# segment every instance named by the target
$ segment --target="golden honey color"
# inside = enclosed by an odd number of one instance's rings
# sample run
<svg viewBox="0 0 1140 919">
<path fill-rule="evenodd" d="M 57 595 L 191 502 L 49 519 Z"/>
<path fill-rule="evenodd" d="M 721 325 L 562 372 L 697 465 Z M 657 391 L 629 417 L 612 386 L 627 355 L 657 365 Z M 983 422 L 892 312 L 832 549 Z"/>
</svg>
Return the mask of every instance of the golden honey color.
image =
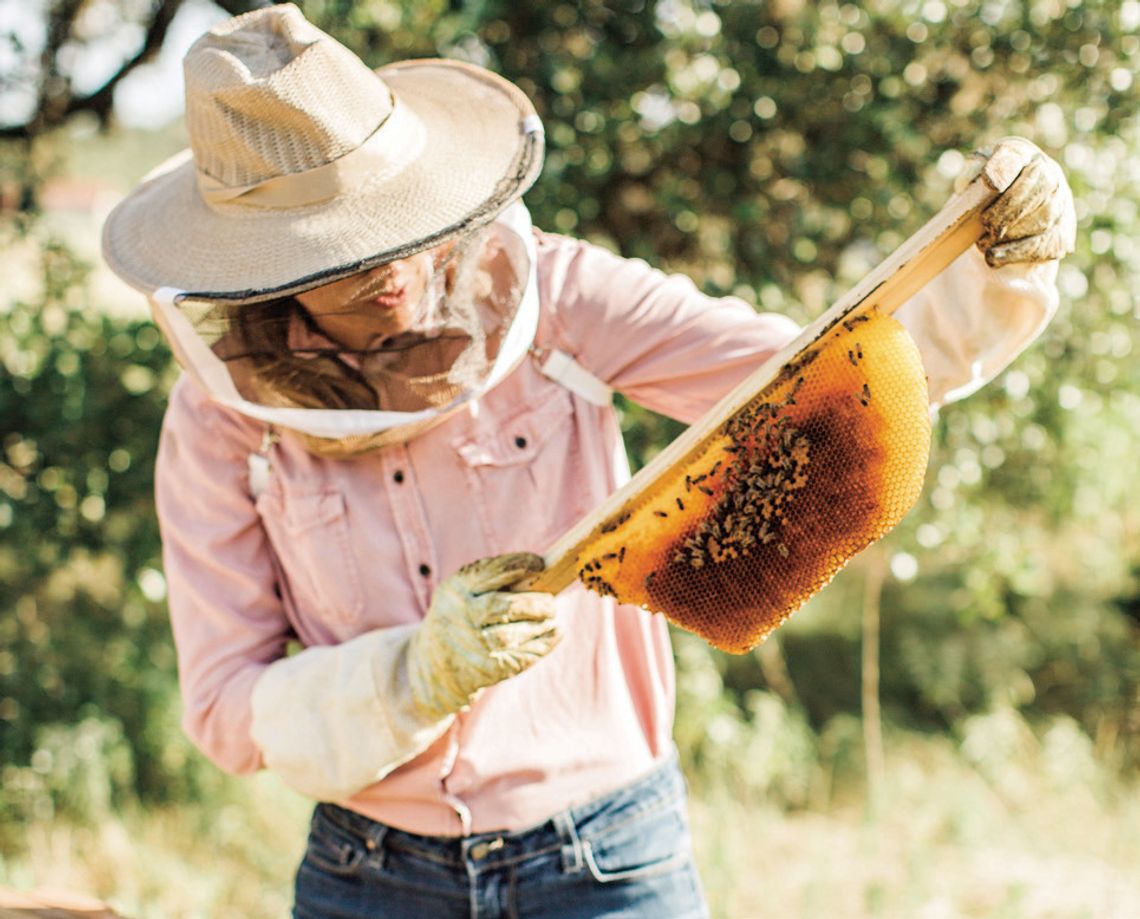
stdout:
<svg viewBox="0 0 1140 919">
<path fill-rule="evenodd" d="M 776 380 L 713 433 L 617 519 L 604 522 L 587 542 L 589 550 L 580 560 L 579 576 L 590 589 L 657 611 L 721 649 L 741 653 L 756 645 L 836 574 L 850 558 L 894 527 L 917 501 L 923 485 L 930 445 L 929 404 L 924 370 L 915 343 L 897 320 L 873 313 L 838 323 L 787 367 Z"/>
</svg>

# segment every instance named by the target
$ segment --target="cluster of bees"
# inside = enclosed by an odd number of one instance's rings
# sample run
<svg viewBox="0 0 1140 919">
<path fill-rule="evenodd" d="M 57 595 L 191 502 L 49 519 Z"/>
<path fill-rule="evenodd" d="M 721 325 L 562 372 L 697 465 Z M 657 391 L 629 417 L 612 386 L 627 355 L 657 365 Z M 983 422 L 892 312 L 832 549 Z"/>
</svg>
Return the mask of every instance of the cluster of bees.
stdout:
<svg viewBox="0 0 1140 919">
<path fill-rule="evenodd" d="M 645 508 L 669 530 L 679 518 L 670 554 L 656 562 L 656 570 L 645 570 L 652 557 L 635 550 L 633 575 L 641 580 L 645 591 L 652 591 L 655 579 L 659 590 L 687 570 L 716 566 L 758 554 L 765 546 L 772 555 L 787 559 L 792 553 L 785 541 L 788 506 L 796 493 L 807 485 L 812 457 L 812 424 L 794 408 L 805 381 L 805 372 L 826 347 L 824 334 L 783 368 L 778 378 L 766 389 L 766 394 L 783 391 L 781 396 L 759 395 L 725 422 L 714 440 L 726 445 L 712 448 L 716 461 L 706 469 L 690 462 L 685 479 L 667 490 L 671 504 Z M 619 596 L 613 585 L 626 583 L 616 567 L 624 561 L 626 547 L 610 545 L 611 550 L 591 559 L 578 569 L 579 580 L 587 587 L 605 596 Z M 630 520 L 632 514 L 624 511 L 599 526 L 599 534 L 612 534 Z M 856 342 L 847 350 L 847 360 L 857 368 L 863 360 L 862 343 Z M 849 333 L 870 317 L 858 316 L 837 322 Z M 865 383 L 855 397 L 864 408 L 870 404 L 871 392 Z M 693 515 L 693 505 L 704 509 Z"/>
<path fill-rule="evenodd" d="M 686 477 L 686 488 L 698 487 L 707 495 L 715 494 L 712 485 L 723 494 L 716 507 L 676 549 L 671 562 L 697 569 L 749 556 L 755 547 L 774 543 L 781 556 L 788 557 L 788 548 L 780 539 L 785 507 L 793 494 L 807 483 L 811 441 L 780 412 L 787 406 L 795 404 L 795 396 L 803 382 L 801 376 L 782 403 L 760 402 L 743 410 L 728 423 L 727 430 L 734 442 L 726 449 L 734 458 L 722 469 L 719 460 L 706 476 Z"/>
<path fill-rule="evenodd" d="M 605 562 L 615 562 L 619 565 L 624 559 L 626 550 L 624 546 L 617 552 L 606 553 L 599 558 L 587 562 L 583 567 L 578 570 L 578 578 L 584 586 L 603 596 L 619 597 L 612 584 L 598 573 L 603 569 Z"/>
</svg>

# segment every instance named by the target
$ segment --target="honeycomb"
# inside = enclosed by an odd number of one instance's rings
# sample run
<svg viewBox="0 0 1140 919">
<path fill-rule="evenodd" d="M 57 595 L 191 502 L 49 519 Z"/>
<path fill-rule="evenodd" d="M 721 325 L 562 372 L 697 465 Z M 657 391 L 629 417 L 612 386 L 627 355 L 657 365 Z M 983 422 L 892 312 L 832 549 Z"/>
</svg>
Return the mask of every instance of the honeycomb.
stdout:
<svg viewBox="0 0 1140 919">
<path fill-rule="evenodd" d="M 721 649 L 739 654 L 754 647 L 824 585 L 858 552 L 887 533 L 913 506 L 921 491 L 929 455 L 930 427 L 926 379 L 917 348 L 902 326 L 891 317 L 873 313 L 839 322 L 783 367 L 776 379 L 617 514 L 598 525 L 577 556 L 577 577 L 590 589 L 657 612 Z"/>
</svg>

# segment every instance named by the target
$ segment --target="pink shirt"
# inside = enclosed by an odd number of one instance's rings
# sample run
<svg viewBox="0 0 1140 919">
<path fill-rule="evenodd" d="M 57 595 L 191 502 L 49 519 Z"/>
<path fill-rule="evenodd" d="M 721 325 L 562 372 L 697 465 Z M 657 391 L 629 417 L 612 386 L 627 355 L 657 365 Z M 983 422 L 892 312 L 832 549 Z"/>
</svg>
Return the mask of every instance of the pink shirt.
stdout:
<svg viewBox="0 0 1140 919">
<path fill-rule="evenodd" d="M 473 559 L 515 550 L 541 551 L 629 476 L 615 411 L 592 404 L 545 377 L 531 357 L 476 404 L 409 442 L 342 462 L 312 456 L 287 435 L 271 449 L 272 476 L 257 499 L 251 496 L 247 461 L 261 443 L 266 426 L 216 404 L 186 376 L 176 385 L 164 425 L 157 471 L 157 496 L 188 734 L 222 769 L 243 774 L 261 767 L 260 753 L 249 735 L 251 686 L 267 665 L 282 656 L 292 635 L 308 646 L 337 643 L 372 629 L 420 620 L 438 580 Z M 519 829 L 638 777 L 672 752 L 673 663 L 664 619 L 597 596 L 575 585 L 556 600 L 566 637 L 552 654 L 529 671 L 486 691 L 433 746 L 344 805 L 410 832 L 440 835 Z M 784 317 L 758 314 L 742 300 L 706 298 L 687 278 L 664 274 L 576 240 L 538 234 L 541 317 L 536 346 L 564 350 L 596 376 L 644 406 L 692 422 L 798 330 Z"/>
</svg>

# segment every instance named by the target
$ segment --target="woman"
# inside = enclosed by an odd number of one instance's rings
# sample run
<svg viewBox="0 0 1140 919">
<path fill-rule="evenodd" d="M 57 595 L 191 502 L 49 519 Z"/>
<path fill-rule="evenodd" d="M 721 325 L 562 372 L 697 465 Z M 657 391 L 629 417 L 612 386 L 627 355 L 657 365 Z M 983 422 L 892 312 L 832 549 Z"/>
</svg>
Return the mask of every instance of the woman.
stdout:
<svg viewBox="0 0 1140 919">
<path fill-rule="evenodd" d="M 187 733 L 222 768 L 241 774 L 267 767 L 319 803 L 296 884 L 295 916 L 702 916 L 706 909 L 691 860 L 683 788 L 671 743 L 673 672 L 664 621 L 574 587 L 555 597 L 505 589 L 542 564 L 538 552 L 628 477 L 609 390 L 690 422 L 795 334 L 795 324 L 732 299 L 708 299 L 689 282 L 576 241 L 532 231 L 520 198 L 541 168 L 541 123 L 519 90 L 481 69 L 449 61 L 410 61 L 373 72 L 287 4 L 237 17 L 204 35 L 185 58 L 191 152 L 152 175 L 110 215 L 103 239 L 110 266 L 147 296 L 186 373 L 174 389 L 163 432 L 156 482 Z M 1055 259 L 1072 246 L 1072 200 L 1056 166 L 1024 141 L 1008 141 L 1025 155 L 1021 177 L 990 211 L 985 257 L 970 251 L 901 312 L 924 354 L 934 402 L 971 391 L 1003 368 L 1038 332 L 1056 307 Z"/>
</svg>

